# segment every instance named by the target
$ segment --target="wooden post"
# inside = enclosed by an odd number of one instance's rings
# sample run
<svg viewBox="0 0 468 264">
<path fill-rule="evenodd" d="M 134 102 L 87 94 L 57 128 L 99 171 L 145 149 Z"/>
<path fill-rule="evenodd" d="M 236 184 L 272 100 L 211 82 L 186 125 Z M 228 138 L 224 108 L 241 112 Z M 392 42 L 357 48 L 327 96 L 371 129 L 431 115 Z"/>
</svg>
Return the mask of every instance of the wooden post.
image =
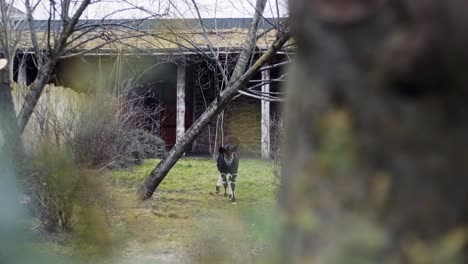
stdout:
<svg viewBox="0 0 468 264">
<path fill-rule="evenodd" d="M 192 104 L 192 123 L 194 123 L 196 121 L 197 117 L 197 99 L 196 101 L 197 93 L 197 89 L 192 89 L 192 95 L 193 99 Z M 195 152 L 197 144 L 197 140 L 193 140 L 195 141 L 192 144 L 191 151 L 194 152 Z"/>
<path fill-rule="evenodd" d="M 176 134 L 176 142 L 180 142 L 179 141 L 183 136 L 185 132 L 185 83 L 186 69 L 185 65 L 178 65 L 177 68 L 177 101 Z"/>
<path fill-rule="evenodd" d="M 20 61 L 19 66 L 17 81 L 18 84 L 21 85 L 26 85 L 27 83 L 27 77 L 26 62 L 24 61 Z"/>
<path fill-rule="evenodd" d="M 265 100 L 261 100 L 261 155 L 263 159 L 270 159 L 270 101 Z M 270 71 L 265 69 L 262 73 L 262 80 L 267 82 L 270 78 Z M 270 85 L 271 84 L 267 83 L 262 86 L 262 93 L 270 93 Z"/>
</svg>

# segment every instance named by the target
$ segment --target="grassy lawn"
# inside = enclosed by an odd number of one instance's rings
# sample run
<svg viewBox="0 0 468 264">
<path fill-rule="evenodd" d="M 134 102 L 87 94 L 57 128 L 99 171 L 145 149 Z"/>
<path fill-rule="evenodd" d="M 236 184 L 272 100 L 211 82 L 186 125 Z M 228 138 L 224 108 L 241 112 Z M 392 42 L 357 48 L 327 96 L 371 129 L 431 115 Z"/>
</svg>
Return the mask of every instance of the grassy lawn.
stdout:
<svg viewBox="0 0 468 264">
<path fill-rule="evenodd" d="M 278 223 L 275 213 L 275 183 L 269 163 L 261 160 L 241 160 L 236 188 L 237 204 L 233 204 L 221 194 L 215 194 L 215 187 L 218 177 L 216 168 L 210 159 L 191 159 L 187 158 L 179 161 L 159 187 L 152 199 L 144 202 L 136 201 L 135 196 L 136 189 L 157 163 L 157 160 L 147 160 L 141 165 L 131 169 L 106 172 L 102 177 L 105 184 L 106 200 L 105 216 L 107 224 L 107 233 L 111 245 L 113 258 L 98 262 L 123 263 L 257 263 L 272 247 L 272 241 L 276 235 Z M 74 255 L 87 254 L 82 251 L 74 252 L 64 245 L 48 241 L 47 250 L 55 250 L 57 254 Z M 86 241 L 79 241 L 83 245 L 87 245 Z"/>
</svg>

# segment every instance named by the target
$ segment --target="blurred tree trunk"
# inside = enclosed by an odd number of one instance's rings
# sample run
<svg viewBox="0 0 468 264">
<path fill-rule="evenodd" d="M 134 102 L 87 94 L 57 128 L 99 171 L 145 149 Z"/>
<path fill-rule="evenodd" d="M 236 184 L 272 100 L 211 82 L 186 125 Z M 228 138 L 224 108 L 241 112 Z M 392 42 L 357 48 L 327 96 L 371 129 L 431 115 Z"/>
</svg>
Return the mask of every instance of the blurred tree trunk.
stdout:
<svg viewBox="0 0 468 264">
<path fill-rule="evenodd" d="M 0 151 L 10 154 L 20 154 L 22 151 L 22 143 L 16 119 L 10 84 L 9 72 L 8 69 L 10 68 L 7 64 L 6 68 L 0 69 L 0 130 L 3 142 L 3 145 L 0 146 Z"/>
<path fill-rule="evenodd" d="M 296 62 L 292 69 L 287 89 L 289 93 L 285 116 L 286 138 L 284 144 L 283 180 L 280 192 L 280 203 L 286 218 L 286 226 L 281 261 L 299 263 L 411 263 L 466 263 L 468 211 L 468 74 L 468 27 L 468 2 L 461 0 L 408 1 L 362 0 L 340 1 L 312 1 L 290 0 L 293 34 L 298 46 Z"/>
</svg>

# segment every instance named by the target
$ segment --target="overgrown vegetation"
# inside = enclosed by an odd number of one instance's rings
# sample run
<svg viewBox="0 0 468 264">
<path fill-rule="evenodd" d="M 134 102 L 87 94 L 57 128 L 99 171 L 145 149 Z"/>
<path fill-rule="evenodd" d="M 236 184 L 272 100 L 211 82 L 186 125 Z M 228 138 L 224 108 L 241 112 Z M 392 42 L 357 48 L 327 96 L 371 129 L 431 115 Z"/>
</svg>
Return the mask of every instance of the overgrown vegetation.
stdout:
<svg viewBox="0 0 468 264">
<path fill-rule="evenodd" d="M 143 164 L 130 169 L 109 171 L 100 177 L 107 183 L 107 206 L 101 210 L 106 212 L 107 225 L 115 258 L 108 259 L 109 263 L 118 259 L 122 263 L 254 263 L 270 252 L 279 222 L 275 210 L 275 187 L 268 162 L 260 160 L 242 160 L 239 168 L 238 187 L 238 205 L 233 205 L 224 196 L 213 194 L 218 175 L 214 165 L 210 159 L 181 159 L 170 172 L 171 176 L 161 186 L 152 199 L 146 202 L 135 201 L 135 191 L 144 176 L 151 170 L 155 160 L 146 160 Z M 84 238 L 70 243 L 60 243 L 49 240 L 34 243 L 35 247 L 53 255 L 75 257 L 81 257 L 95 251 L 88 247 L 85 252 L 77 249 L 76 244 L 87 245 L 90 241 Z"/>
<path fill-rule="evenodd" d="M 133 111 L 122 111 L 119 107 L 119 100 L 114 98 L 110 98 L 107 100 L 97 100 L 91 105 L 94 107 L 87 107 L 81 116 L 78 122 L 78 128 L 74 136 L 70 142 L 76 159 L 78 163 L 93 167 L 120 168 L 125 168 L 136 164 L 140 164 L 145 158 L 151 158 L 162 157 L 165 153 L 165 142 L 157 136 L 149 132 L 142 129 L 139 123 L 145 113 L 143 108 L 137 109 Z"/>
<path fill-rule="evenodd" d="M 54 232 L 60 230 L 71 231 L 71 219 L 75 205 L 79 199 L 81 189 L 83 186 L 84 172 L 79 170 L 75 165 L 70 154 L 65 149 L 51 148 L 43 145 L 34 152 L 28 156 L 29 163 L 23 165 L 23 185 L 26 193 L 31 195 L 33 215 L 37 217 L 48 232 Z"/>
<path fill-rule="evenodd" d="M 77 224 L 74 220 L 76 208 L 84 206 L 83 188 L 87 189 L 86 196 L 96 195 L 89 190 L 94 187 L 89 185 L 88 178 L 95 176 L 85 171 L 104 168 L 123 168 L 142 163 L 144 159 L 162 157 L 165 153 L 165 142 L 156 135 L 143 129 L 148 116 L 152 115 L 160 109 L 145 108 L 143 95 L 130 97 L 128 94 L 99 96 L 89 96 L 77 93 L 71 90 L 53 86 L 46 89 L 47 94 L 42 97 L 28 126 L 25 141 L 28 142 L 26 156 L 20 167 L 19 173 L 22 179 L 24 191 L 32 211 L 46 231 L 53 233 L 57 231 L 71 231 Z M 21 100 L 21 90 L 17 90 L 17 100 Z"/>
<path fill-rule="evenodd" d="M 35 151 L 35 146 L 46 143 L 59 148 L 69 147 L 74 159 L 81 167 L 104 168 L 122 168 L 141 163 L 143 159 L 152 158 L 161 158 L 166 154 L 165 143 L 158 135 L 161 116 L 161 107 L 144 105 L 148 95 L 140 93 L 134 81 L 130 80 L 117 89 L 101 92 L 94 95 L 86 95 L 63 87 L 47 86 L 45 90 L 45 95 L 42 96 L 26 129 L 24 138 L 28 146 L 28 151 Z M 21 86 L 15 85 L 15 105 L 22 105 L 24 95 L 27 89 Z M 151 130 L 146 129 L 151 122 Z"/>
</svg>

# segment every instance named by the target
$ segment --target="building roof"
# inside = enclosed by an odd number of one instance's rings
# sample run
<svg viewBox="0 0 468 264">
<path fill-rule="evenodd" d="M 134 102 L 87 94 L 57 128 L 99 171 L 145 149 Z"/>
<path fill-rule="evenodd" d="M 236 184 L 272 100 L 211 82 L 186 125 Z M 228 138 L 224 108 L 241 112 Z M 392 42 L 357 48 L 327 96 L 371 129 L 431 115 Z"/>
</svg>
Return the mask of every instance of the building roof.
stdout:
<svg viewBox="0 0 468 264">
<path fill-rule="evenodd" d="M 103 20 L 97 19 L 79 20 L 77 27 L 103 24 L 112 25 L 126 25 L 126 26 L 142 30 L 164 30 L 173 27 L 183 28 L 189 30 L 201 29 L 201 22 L 208 29 L 214 30 L 215 29 L 227 29 L 242 28 L 247 29 L 252 21 L 252 18 L 203 18 L 200 23 L 199 19 L 190 18 L 190 19 L 114 19 Z M 279 21 L 275 18 L 262 18 L 259 23 L 259 29 L 267 29 Z M 34 20 L 33 22 L 34 27 L 38 30 L 47 30 L 49 20 Z M 60 28 L 62 21 L 58 20 L 52 20 L 50 25 L 51 31 L 56 31 Z M 284 19 L 280 19 L 281 22 Z"/>
<path fill-rule="evenodd" d="M 15 21 L 19 20 L 23 20 L 27 19 L 27 14 L 19 9 L 12 5 L 8 5 L 7 8 L 7 12 L 9 17 L 11 17 L 11 19 Z M 1 11 L 0 13 L 0 17 L 2 17 Z"/>
<path fill-rule="evenodd" d="M 234 51 L 242 47 L 249 26 L 252 20 L 251 18 L 219 18 L 215 19 L 204 19 L 200 21 L 196 19 L 169 19 L 147 20 L 83 20 L 76 25 L 80 30 L 72 35 L 78 38 L 71 43 L 74 53 L 95 48 L 95 52 L 106 53 L 124 52 L 126 50 L 141 50 L 142 52 L 165 53 L 169 50 L 179 52 L 202 52 L 207 50 L 207 43 L 203 29 L 203 25 L 206 30 L 206 35 L 212 46 L 222 51 Z M 258 48 L 266 48 L 276 40 L 275 30 L 267 31 L 279 21 L 274 19 L 262 19 L 259 25 L 259 32 L 264 32 L 263 36 L 257 40 Z M 44 38 L 48 27 L 55 32 L 60 29 L 61 21 L 51 21 L 50 26 L 48 21 L 34 21 L 34 27 L 38 33 L 38 39 Z M 23 37 L 22 46 L 29 49 L 31 46 L 28 34 Z M 28 32 L 28 25 L 24 23 L 24 31 Z M 115 40 L 107 44 L 108 40 Z M 42 41 L 44 46 L 47 41 Z M 79 33 L 89 31 L 89 32 L 82 34 Z"/>
</svg>

